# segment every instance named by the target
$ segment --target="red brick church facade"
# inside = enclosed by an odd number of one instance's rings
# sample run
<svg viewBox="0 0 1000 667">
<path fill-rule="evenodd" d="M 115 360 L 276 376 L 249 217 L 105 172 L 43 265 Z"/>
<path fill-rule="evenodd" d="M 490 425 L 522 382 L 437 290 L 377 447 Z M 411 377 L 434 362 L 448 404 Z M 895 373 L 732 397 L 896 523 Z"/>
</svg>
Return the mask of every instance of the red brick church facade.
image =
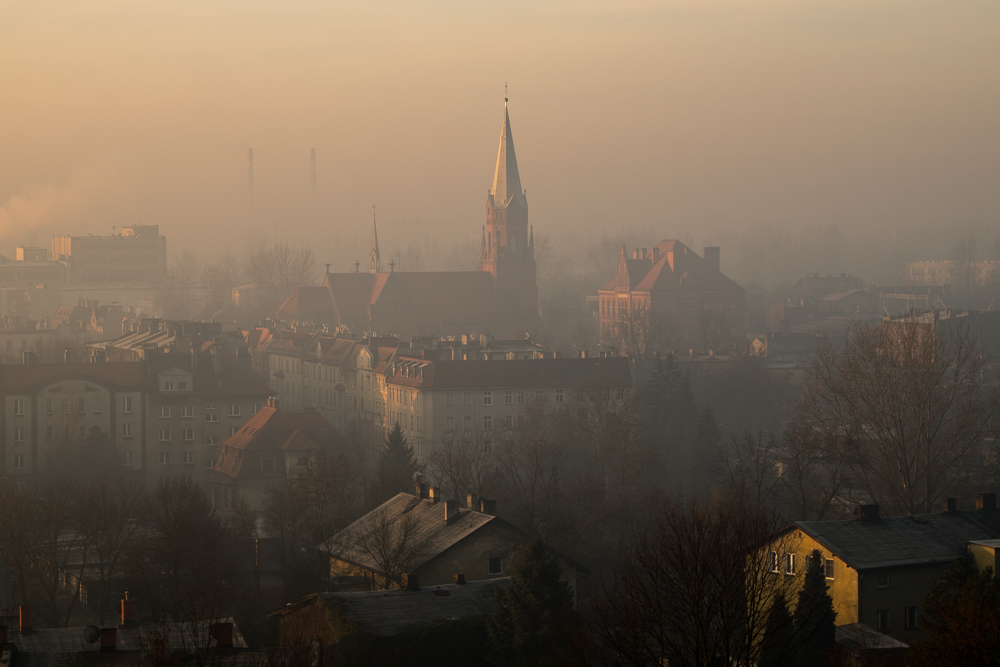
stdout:
<svg viewBox="0 0 1000 667">
<path fill-rule="evenodd" d="M 374 219 L 367 272 L 326 273 L 320 287 L 301 287 L 282 304 L 276 314 L 278 319 L 352 328 L 358 334 L 370 332 L 400 335 L 455 335 L 465 333 L 488 333 L 498 336 L 522 338 L 537 326 L 538 304 L 533 234 L 528 218 L 528 203 L 520 179 L 505 98 L 505 108 L 493 184 L 487 199 L 487 221 L 483 228 L 480 270 L 467 272 L 407 272 L 383 271 Z"/>
</svg>

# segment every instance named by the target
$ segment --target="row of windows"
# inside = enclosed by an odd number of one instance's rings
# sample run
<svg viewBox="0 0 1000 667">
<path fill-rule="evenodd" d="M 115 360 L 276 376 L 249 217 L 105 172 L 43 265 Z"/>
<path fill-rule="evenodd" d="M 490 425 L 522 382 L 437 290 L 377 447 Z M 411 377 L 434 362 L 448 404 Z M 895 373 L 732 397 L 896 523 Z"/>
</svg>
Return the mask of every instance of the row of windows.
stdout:
<svg viewBox="0 0 1000 667">
<path fill-rule="evenodd" d="M 885 633 L 889 631 L 890 609 L 877 609 L 876 628 L 879 632 Z M 904 608 L 904 628 L 907 630 L 913 630 L 917 629 L 917 608 L 913 606 Z"/>
<path fill-rule="evenodd" d="M 158 433 L 158 438 L 159 442 L 168 442 L 172 440 L 172 433 L 170 429 L 160 429 Z M 192 442 L 194 439 L 194 429 L 180 429 L 181 433 L 181 440 L 187 442 Z M 205 445 L 218 445 L 218 436 L 207 436 Z M 229 430 L 229 436 L 234 435 L 239 429 L 239 427 L 231 427 Z M 131 428 L 128 432 L 131 433 Z"/>
<path fill-rule="evenodd" d="M 214 423 L 218 422 L 218 406 L 205 406 L 205 422 Z M 195 407 L 188 405 L 181 406 L 181 418 L 193 418 L 195 415 Z M 169 418 L 173 415 L 172 406 L 159 406 L 159 418 L 164 419 Z M 243 413 L 240 405 L 234 404 L 229 407 L 229 417 L 240 417 Z M 261 404 L 254 404 L 251 408 L 251 415 L 256 415 L 261 408 Z"/>
<path fill-rule="evenodd" d="M 13 416 L 25 416 L 25 401 L 22 399 L 13 399 L 11 403 Z M 91 405 L 94 414 L 100 414 L 102 411 L 102 402 L 100 397 L 93 397 L 91 400 Z M 77 412 L 84 415 L 87 411 L 87 399 L 82 397 L 77 400 Z M 54 399 L 48 397 L 45 401 L 45 415 L 54 415 Z M 62 414 L 67 415 L 71 412 L 71 403 L 68 399 L 62 402 Z"/>
<path fill-rule="evenodd" d="M 504 390 L 503 395 L 503 405 L 525 404 L 525 390 L 517 389 L 519 390 Z M 494 404 L 494 391 L 482 391 L 482 404 L 485 406 L 490 406 Z M 455 391 L 449 391 L 445 393 L 445 403 L 446 407 L 451 407 L 456 405 Z M 466 391 L 462 393 L 463 406 L 471 406 L 473 401 L 473 391 Z M 556 403 L 564 403 L 564 389 L 555 389 L 554 394 Z M 536 389 L 534 392 L 535 400 L 541 402 L 545 397 L 545 389 Z"/>
<path fill-rule="evenodd" d="M 796 575 L 796 555 L 792 553 L 780 554 L 773 550 L 770 555 L 770 571 L 777 574 L 782 572 L 787 575 Z M 830 580 L 834 579 L 834 559 L 824 559 L 824 570 L 826 579 Z"/>
<path fill-rule="evenodd" d="M 486 431 L 492 430 L 494 426 L 493 415 L 482 415 L 482 429 Z M 448 415 L 445 419 L 445 431 L 452 431 L 456 430 L 456 424 L 455 417 Z M 503 426 L 507 428 L 515 428 L 515 415 L 505 415 L 503 418 Z M 473 427 L 473 419 L 471 415 L 465 415 L 463 418 L 463 427 L 465 431 L 471 431 Z M 525 415 L 516 415 L 516 422 L 517 428 L 523 427 L 525 420 Z"/>
</svg>

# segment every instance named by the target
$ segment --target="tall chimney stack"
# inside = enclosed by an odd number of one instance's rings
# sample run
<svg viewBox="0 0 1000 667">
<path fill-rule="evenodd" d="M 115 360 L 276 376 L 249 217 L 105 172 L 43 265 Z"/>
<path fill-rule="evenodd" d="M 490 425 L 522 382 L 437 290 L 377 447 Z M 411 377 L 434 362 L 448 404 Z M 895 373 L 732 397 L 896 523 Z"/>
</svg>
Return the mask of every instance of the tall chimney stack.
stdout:
<svg viewBox="0 0 1000 667">
<path fill-rule="evenodd" d="M 317 189 L 317 177 L 316 154 L 316 149 L 312 147 L 311 152 L 311 192 L 314 199 L 316 197 Z"/>
<path fill-rule="evenodd" d="M 251 205 L 253 204 L 254 198 L 254 166 L 253 149 L 249 147 L 248 152 L 248 194 Z"/>
</svg>

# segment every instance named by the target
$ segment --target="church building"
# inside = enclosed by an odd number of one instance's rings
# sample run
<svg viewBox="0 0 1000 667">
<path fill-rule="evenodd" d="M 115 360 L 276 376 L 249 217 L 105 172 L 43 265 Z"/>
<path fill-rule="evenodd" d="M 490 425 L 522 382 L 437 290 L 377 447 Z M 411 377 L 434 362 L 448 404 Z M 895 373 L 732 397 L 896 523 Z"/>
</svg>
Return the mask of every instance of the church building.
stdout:
<svg viewBox="0 0 1000 667">
<path fill-rule="evenodd" d="M 373 217 L 370 251 L 365 272 L 360 272 L 360 261 L 349 273 L 326 273 L 321 286 L 300 287 L 281 305 L 276 314 L 278 319 L 348 327 L 357 333 L 374 332 L 401 336 L 426 335 L 440 336 L 467 333 L 488 333 L 500 337 L 521 338 L 533 331 L 537 323 L 538 305 L 533 234 L 529 224 L 526 192 L 522 190 L 505 97 L 505 109 L 493 182 L 486 204 L 486 223 L 483 227 L 480 270 L 465 272 L 397 272 L 381 263 L 376 223 Z"/>
</svg>

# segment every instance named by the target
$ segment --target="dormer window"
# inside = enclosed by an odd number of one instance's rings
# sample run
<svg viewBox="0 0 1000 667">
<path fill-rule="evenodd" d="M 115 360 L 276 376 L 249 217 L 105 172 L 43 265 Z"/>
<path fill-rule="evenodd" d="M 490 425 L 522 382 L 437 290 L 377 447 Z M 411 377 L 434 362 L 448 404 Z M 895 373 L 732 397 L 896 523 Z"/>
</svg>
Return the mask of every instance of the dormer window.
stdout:
<svg viewBox="0 0 1000 667">
<path fill-rule="evenodd" d="M 163 391 L 167 392 L 171 392 L 175 391 L 175 386 L 174 382 L 170 381 L 166 381 L 164 384 L 164 387 Z"/>
</svg>

